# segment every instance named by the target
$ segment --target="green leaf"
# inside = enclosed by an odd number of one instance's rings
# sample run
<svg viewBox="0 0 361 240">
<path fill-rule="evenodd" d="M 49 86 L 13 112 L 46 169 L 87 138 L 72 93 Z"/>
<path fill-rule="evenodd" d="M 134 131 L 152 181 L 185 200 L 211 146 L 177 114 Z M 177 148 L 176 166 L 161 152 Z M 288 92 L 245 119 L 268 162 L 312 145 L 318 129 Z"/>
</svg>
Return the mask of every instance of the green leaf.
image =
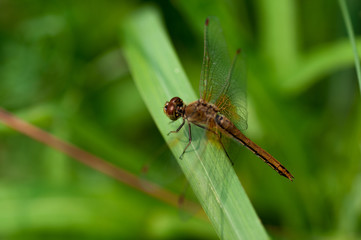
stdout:
<svg viewBox="0 0 361 240">
<path fill-rule="evenodd" d="M 326 75 L 333 71 L 339 70 L 352 65 L 353 61 L 353 57 L 355 53 L 352 50 L 348 41 L 346 40 L 342 40 L 326 45 L 326 44 L 316 49 L 312 50 L 309 54 L 305 56 L 299 61 L 298 65 L 291 74 L 284 78 L 280 83 L 281 90 L 290 95 L 293 94 L 299 94 L 309 87 L 313 85 L 317 81 Z M 356 44 L 361 45 L 361 38 L 356 39 Z M 357 54 L 361 54 L 361 50 L 359 50 Z"/>
<path fill-rule="evenodd" d="M 296 15 L 297 5 L 295 1 L 281 0 L 273 1 L 263 0 L 259 0 L 256 6 L 257 13 L 259 14 L 259 24 L 258 22 L 260 38 L 264 40 L 260 42 L 262 48 L 261 52 L 268 58 L 272 59 L 273 63 L 272 66 L 277 75 L 281 75 L 291 70 L 295 66 L 297 65 L 298 56 L 299 54 L 297 50 L 297 24 L 295 16 Z M 283 46 L 281 47 L 274 47 L 276 46 Z"/>
<path fill-rule="evenodd" d="M 339 3 L 341 10 L 345 23 L 349 38 L 352 48 L 354 56 L 356 71 L 359 83 L 359 88 L 361 92 L 361 69 L 360 58 L 358 53 L 356 41 L 355 36 L 354 34 L 351 19 L 348 10 L 345 0 L 339 0 Z"/>
<path fill-rule="evenodd" d="M 208 144 L 206 148 L 202 148 L 202 140 L 197 141 L 202 135 L 193 127 L 192 136 L 194 140 L 182 160 L 178 159 L 188 141 L 187 128 L 183 128 L 178 134 L 166 135 L 169 131 L 174 130 L 180 125 L 181 121 L 169 125 L 169 120 L 164 114 L 162 109 L 166 101 L 175 96 L 180 96 L 186 103 L 198 99 L 192 88 L 177 57 L 161 22 L 158 12 L 152 8 L 145 8 L 133 14 L 125 23 L 122 30 L 124 51 L 130 69 L 139 91 L 159 130 L 169 145 L 198 199 L 213 225 L 220 239 L 268 239 L 267 235 L 235 173 L 224 153 L 219 150 L 214 144 Z"/>
</svg>

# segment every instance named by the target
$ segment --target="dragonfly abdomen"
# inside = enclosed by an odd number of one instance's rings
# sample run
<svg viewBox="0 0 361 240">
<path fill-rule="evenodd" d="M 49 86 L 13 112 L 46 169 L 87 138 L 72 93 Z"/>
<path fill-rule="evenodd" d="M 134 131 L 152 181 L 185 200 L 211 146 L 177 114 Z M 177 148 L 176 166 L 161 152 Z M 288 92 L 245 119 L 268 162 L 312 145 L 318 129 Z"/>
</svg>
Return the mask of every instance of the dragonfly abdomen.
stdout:
<svg viewBox="0 0 361 240">
<path fill-rule="evenodd" d="M 225 133 L 229 136 L 235 139 L 250 150 L 281 175 L 291 180 L 292 181 L 294 177 L 292 175 L 287 169 L 270 154 L 256 144 L 244 135 L 229 119 L 222 115 L 218 114 L 215 119 L 217 126 Z"/>
</svg>

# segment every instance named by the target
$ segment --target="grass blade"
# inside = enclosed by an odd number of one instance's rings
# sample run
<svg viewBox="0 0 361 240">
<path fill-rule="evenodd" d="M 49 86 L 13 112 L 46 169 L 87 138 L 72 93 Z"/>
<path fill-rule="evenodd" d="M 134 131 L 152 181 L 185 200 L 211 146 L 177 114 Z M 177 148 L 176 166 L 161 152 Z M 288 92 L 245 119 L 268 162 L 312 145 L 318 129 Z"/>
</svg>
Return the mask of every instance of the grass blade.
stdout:
<svg viewBox="0 0 361 240">
<path fill-rule="evenodd" d="M 352 65 L 354 55 L 361 54 L 361 49 L 355 54 L 350 48 L 348 40 L 340 40 L 329 44 L 325 44 L 314 49 L 300 58 L 298 65 L 292 73 L 286 75 L 280 82 L 280 89 L 287 95 L 299 95 L 325 76 L 329 75 L 333 71 L 346 68 Z M 361 38 L 356 39 L 356 44 L 361 45 Z"/>
<path fill-rule="evenodd" d="M 167 136 L 168 131 L 175 129 L 179 124 L 170 125 L 162 110 L 165 101 L 175 96 L 180 96 L 186 103 L 198 98 L 191 87 L 167 36 L 157 11 L 152 8 L 145 8 L 131 16 L 124 24 L 123 30 L 124 51 L 133 77 L 144 101 L 161 133 L 168 143 L 171 139 L 181 142 L 170 146 L 191 186 L 214 227 L 220 239 L 269 239 L 236 175 L 227 158 L 216 148 L 210 143 L 205 151 L 198 152 L 197 144 L 193 143 L 182 161 L 178 159 L 187 141 L 187 136 L 184 129 L 174 136 Z M 198 138 L 197 134 L 192 134 L 193 138 Z"/>
<path fill-rule="evenodd" d="M 346 0 L 339 0 L 339 3 L 341 10 L 345 23 L 346 27 L 349 37 L 353 50 L 355 63 L 356 71 L 359 83 L 360 93 L 361 91 L 361 71 L 360 60 L 357 49 L 356 42 L 354 34 L 350 17 L 345 1 Z"/>
</svg>

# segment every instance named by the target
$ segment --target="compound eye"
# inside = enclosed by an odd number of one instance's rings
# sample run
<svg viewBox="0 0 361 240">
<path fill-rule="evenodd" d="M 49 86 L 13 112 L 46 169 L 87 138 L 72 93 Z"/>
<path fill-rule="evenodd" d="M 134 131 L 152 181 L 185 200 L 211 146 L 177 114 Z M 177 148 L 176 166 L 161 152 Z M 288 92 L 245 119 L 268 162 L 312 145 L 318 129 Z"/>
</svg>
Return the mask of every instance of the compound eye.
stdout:
<svg viewBox="0 0 361 240">
<path fill-rule="evenodd" d="M 178 97 L 174 97 L 168 102 L 166 102 L 166 103 L 163 110 L 167 117 L 174 121 L 175 120 L 177 120 L 180 116 L 181 118 L 181 114 L 178 112 L 179 110 L 183 105 L 183 104 L 182 100 Z"/>
<path fill-rule="evenodd" d="M 169 101 L 171 102 L 175 102 L 176 103 L 180 101 L 181 99 L 178 97 L 174 97 Z"/>
<path fill-rule="evenodd" d="M 172 120 L 174 120 L 176 109 L 174 105 L 173 104 L 169 104 L 165 106 L 164 110 L 166 115 Z"/>
</svg>

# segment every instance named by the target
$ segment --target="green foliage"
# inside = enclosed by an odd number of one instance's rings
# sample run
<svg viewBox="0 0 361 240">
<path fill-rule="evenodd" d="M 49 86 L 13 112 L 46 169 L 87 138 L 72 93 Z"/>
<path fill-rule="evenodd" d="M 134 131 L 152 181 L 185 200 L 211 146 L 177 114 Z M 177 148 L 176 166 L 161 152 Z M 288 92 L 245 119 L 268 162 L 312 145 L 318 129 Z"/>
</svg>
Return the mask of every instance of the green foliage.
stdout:
<svg viewBox="0 0 361 240">
<path fill-rule="evenodd" d="M 196 100 L 202 59 L 204 18 L 212 14 L 220 19 L 231 53 L 240 46 L 247 57 L 248 74 L 249 128 L 245 134 L 283 163 L 295 177 L 293 184 L 280 177 L 254 155 L 238 145 L 231 145 L 230 154 L 235 163 L 235 171 L 268 234 L 276 239 L 359 239 L 361 235 L 360 181 L 361 165 L 360 161 L 361 121 L 359 86 L 355 72 L 355 56 L 360 53 L 360 1 L 332 1 L 326 0 L 301 2 L 282 0 L 230 1 L 210 0 L 153 2 L 164 25 L 158 25 L 158 21 L 144 23 L 147 28 L 139 41 L 139 30 L 126 18 L 143 7 L 143 2 L 123 1 L 100 1 L 88 2 L 38 1 L 2 1 L 0 21 L 0 105 L 19 117 L 116 165 L 140 176 L 140 170 L 145 163 L 152 162 L 145 177 L 176 193 L 182 192 L 184 183 L 177 163 L 163 145 L 168 143 L 175 154 L 179 155 L 187 141 L 187 134 L 182 132 L 175 136 L 165 137 L 167 131 L 174 129 L 178 123 L 170 125 L 162 112 L 164 102 L 177 94 L 187 102 Z M 216 194 L 224 187 L 225 209 L 236 200 L 249 207 L 247 198 L 233 199 L 244 195 L 237 182 L 227 182 L 227 178 L 235 180 L 233 171 L 217 149 L 207 149 L 217 154 L 201 162 L 197 155 L 197 144 L 179 164 L 188 178 L 196 178 L 191 184 L 198 198 L 209 187 L 200 184 L 206 182 L 214 185 L 214 191 L 206 192 L 210 200 L 199 198 L 207 213 L 219 211 L 212 219 L 213 225 L 194 216 L 185 220 L 179 217 L 179 209 L 169 206 L 96 172 L 37 142 L 0 125 L 0 238 L 8 239 L 45 238 L 158 239 L 217 238 L 216 232 L 223 237 L 215 220 L 224 223 L 225 229 L 250 217 L 250 211 L 235 218 L 222 215 L 223 206 L 214 202 Z M 121 33 L 121 39 L 134 42 L 119 45 L 119 26 L 124 25 L 127 30 Z M 199 179 L 191 173 L 204 174 L 210 171 L 209 178 Z M 346 26 L 349 30 L 352 22 L 355 37 L 347 36 Z M 238 212 L 246 206 L 237 205 L 236 209 L 227 208 Z M 167 32 L 169 37 L 151 39 Z M 223 175 L 226 169 L 233 174 Z M 176 50 L 169 50 L 169 42 Z M 127 53 L 127 62 L 122 56 Z M 151 84 L 150 79 L 158 81 Z"/>
<path fill-rule="evenodd" d="M 340 7 L 345 23 L 348 34 L 352 47 L 357 75 L 359 82 L 359 87 L 361 91 L 361 67 L 359 53 L 357 49 L 357 44 L 355 40 L 355 36 L 353 30 L 352 24 L 348 10 L 345 0 L 339 0 L 339 3 Z"/>
</svg>

